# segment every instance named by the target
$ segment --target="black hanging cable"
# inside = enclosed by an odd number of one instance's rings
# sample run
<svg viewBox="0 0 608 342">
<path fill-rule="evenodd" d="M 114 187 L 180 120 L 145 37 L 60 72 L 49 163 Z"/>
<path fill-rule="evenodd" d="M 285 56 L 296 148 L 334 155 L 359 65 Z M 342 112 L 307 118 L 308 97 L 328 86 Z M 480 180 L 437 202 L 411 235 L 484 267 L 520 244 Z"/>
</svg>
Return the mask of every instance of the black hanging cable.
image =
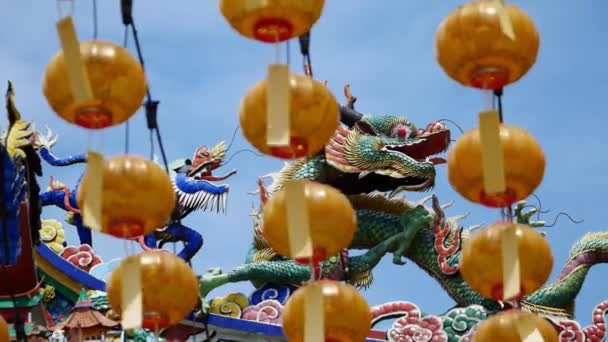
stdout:
<svg viewBox="0 0 608 342">
<path fill-rule="evenodd" d="M 304 69 L 309 76 L 313 79 L 313 71 L 311 62 L 310 51 L 310 30 L 299 37 L 300 51 L 302 55 L 303 59 Z"/>
<path fill-rule="evenodd" d="M 501 89 L 494 90 L 494 94 L 495 98 L 497 101 L 498 106 L 499 122 L 502 123 L 503 123 L 503 115 L 502 102 L 503 88 L 499 88 Z"/>
<path fill-rule="evenodd" d="M 170 172 L 162 138 L 157 120 L 157 112 L 159 101 L 152 99 L 149 82 L 146 89 L 147 98 L 145 104 L 147 126 L 150 131 L 151 136 L 155 132 L 166 173 L 170 175 Z M 145 63 L 139 40 L 138 33 L 132 13 L 133 0 L 121 0 L 121 8 L 123 24 L 131 27 L 131 29 L 139 61 L 145 73 Z M 153 159 L 154 153 L 154 145 L 152 140 L 151 142 L 151 159 Z M 176 221 L 181 224 L 181 218 Z M 185 241 L 182 245 L 186 246 Z M 191 262 L 187 263 L 191 266 Z"/>
<path fill-rule="evenodd" d="M 98 36 L 98 17 L 97 4 L 97 0 L 92 0 L 93 14 L 93 39 L 96 40 L 97 40 Z"/>
<path fill-rule="evenodd" d="M 128 119 L 125 123 L 125 146 L 124 150 L 125 154 L 128 154 L 130 150 L 130 120 Z M 123 37 L 123 48 L 127 49 L 128 47 L 128 30 L 129 26 L 125 25 Z M 124 18 L 123 21 L 124 23 Z"/>
<path fill-rule="evenodd" d="M 147 98 L 145 104 L 144 104 L 146 112 L 147 125 L 148 129 L 155 131 L 166 173 L 169 173 L 169 168 L 160 131 L 157 120 L 157 112 L 159 101 L 152 99 L 149 83 L 146 89 Z M 123 24 L 131 27 L 131 29 L 133 36 L 139 61 L 145 73 L 145 64 L 139 40 L 138 33 L 132 13 L 133 0 L 121 0 L 121 8 Z"/>
<path fill-rule="evenodd" d="M 286 63 L 289 67 L 290 66 L 291 60 L 290 42 L 288 39 L 286 42 Z"/>
</svg>

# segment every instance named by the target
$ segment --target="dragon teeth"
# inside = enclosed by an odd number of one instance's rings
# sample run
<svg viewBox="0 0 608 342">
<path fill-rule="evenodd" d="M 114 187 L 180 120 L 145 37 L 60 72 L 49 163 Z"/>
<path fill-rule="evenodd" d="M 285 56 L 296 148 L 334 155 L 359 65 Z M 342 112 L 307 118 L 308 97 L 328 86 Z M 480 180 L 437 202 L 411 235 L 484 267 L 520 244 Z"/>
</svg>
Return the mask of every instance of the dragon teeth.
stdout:
<svg viewBox="0 0 608 342">
<path fill-rule="evenodd" d="M 371 171 L 364 171 L 360 173 L 359 174 L 358 178 L 359 180 L 365 177 L 371 173 Z"/>
</svg>

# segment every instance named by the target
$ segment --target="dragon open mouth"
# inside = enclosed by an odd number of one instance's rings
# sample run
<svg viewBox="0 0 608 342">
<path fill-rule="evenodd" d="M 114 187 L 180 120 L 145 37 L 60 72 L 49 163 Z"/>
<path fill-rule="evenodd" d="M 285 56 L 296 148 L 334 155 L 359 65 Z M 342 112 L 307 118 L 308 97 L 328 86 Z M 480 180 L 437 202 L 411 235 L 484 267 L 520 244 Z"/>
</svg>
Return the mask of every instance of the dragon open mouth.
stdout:
<svg viewBox="0 0 608 342">
<path fill-rule="evenodd" d="M 450 130 L 442 130 L 437 132 L 421 135 L 418 139 L 399 145 L 384 145 L 387 150 L 399 152 L 419 162 L 429 162 L 435 165 L 442 164 L 447 162 L 445 158 L 434 156 L 444 152 L 448 149 L 450 141 Z"/>
</svg>

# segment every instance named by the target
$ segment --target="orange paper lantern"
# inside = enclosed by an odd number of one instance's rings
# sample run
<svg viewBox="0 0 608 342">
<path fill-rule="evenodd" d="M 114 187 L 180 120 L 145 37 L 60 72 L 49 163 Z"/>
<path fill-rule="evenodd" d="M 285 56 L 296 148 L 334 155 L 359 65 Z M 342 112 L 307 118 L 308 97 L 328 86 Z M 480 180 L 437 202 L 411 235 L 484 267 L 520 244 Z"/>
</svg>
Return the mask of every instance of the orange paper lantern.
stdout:
<svg viewBox="0 0 608 342">
<path fill-rule="evenodd" d="M 354 287 L 340 282 L 326 280 L 322 280 L 304 286 L 296 290 L 286 303 L 283 315 L 283 330 L 285 335 L 290 342 L 304 342 L 305 308 L 305 303 L 311 291 L 321 291 L 323 295 L 323 302 L 325 337 L 325 341 L 336 342 L 364 342 L 371 328 L 372 313 L 366 300 Z"/>
<path fill-rule="evenodd" d="M 476 342 L 519 342 L 523 340 L 516 325 L 523 320 L 528 320 L 533 322 L 533 324 L 543 338 L 544 342 L 558 342 L 558 335 L 556 329 L 546 319 L 534 314 L 517 310 L 508 310 L 499 313 L 481 322 L 475 331 L 473 339 Z"/>
<path fill-rule="evenodd" d="M 436 58 L 446 74 L 456 81 L 466 86 L 489 89 L 499 89 L 522 78 L 535 63 L 539 49 L 540 41 L 539 34 L 531 18 L 514 4 L 506 4 L 505 9 L 511 21 L 515 36 L 514 40 L 504 34 L 501 28 L 496 0 L 473 0 L 461 6 L 449 14 L 447 18 L 440 25 L 436 34 Z"/>
<path fill-rule="evenodd" d="M 147 85 L 143 69 L 138 61 L 125 48 L 106 41 L 93 40 L 80 43 L 80 51 L 93 95 L 92 99 L 85 103 L 76 103 L 72 91 L 63 51 L 59 51 L 51 60 L 46 69 L 43 82 L 43 92 L 51 108 L 64 120 L 82 127 L 93 129 L 99 129 L 120 124 L 129 119 L 141 106 L 146 93 Z"/>
<path fill-rule="evenodd" d="M 332 93 L 320 82 L 301 74 L 291 73 L 289 85 L 289 104 L 290 112 L 285 114 L 290 117 L 290 145 L 286 147 L 268 146 L 267 141 L 267 80 L 265 79 L 259 82 L 250 89 L 242 100 L 240 108 L 240 124 L 244 137 L 257 149 L 262 153 L 285 159 L 299 158 L 313 155 L 319 152 L 332 137 L 339 125 L 339 105 Z"/>
<path fill-rule="evenodd" d="M 314 182 L 306 182 L 304 186 L 304 194 L 310 226 L 310 235 L 314 251 L 313 259 L 318 262 L 330 256 L 336 255 L 350 244 L 354 236 L 357 224 L 355 211 L 347 197 L 338 190 L 330 186 Z M 281 255 L 294 259 L 289 243 L 287 219 L 287 205 L 285 188 L 270 198 L 263 208 L 263 219 L 262 232 L 267 241 L 275 251 Z M 308 262 L 308 260 L 297 260 L 303 262 Z"/>
<path fill-rule="evenodd" d="M 9 332 L 8 325 L 4 318 L 0 315 L 0 342 L 8 342 L 10 341 L 10 337 Z"/>
<path fill-rule="evenodd" d="M 308 0 L 304 1 L 284 0 L 267 0 L 263 1 L 251 0 L 220 0 L 220 11 L 230 25 L 243 36 L 263 42 L 270 43 L 280 42 L 297 37 L 309 31 L 319 18 L 324 6 L 325 0 Z"/>
<path fill-rule="evenodd" d="M 535 138 L 522 128 L 500 124 L 500 144 L 503 151 L 506 183 L 507 190 L 503 193 L 490 195 L 485 193 L 483 179 L 480 133 L 478 128 L 467 131 L 457 140 L 448 153 L 448 179 L 453 188 L 461 195 L 470 201 L 492 207 L 504 207 L 526 198 L 534 192 L 543 179 L 545 167 L 545 158 L 541 147 Z"/>
<path fill-rule="evenodd" d="M 104 161 L 103 178 L 101 227 L 89 227 L 99 229 L 103 232 L 117 237 L 129 239 L 148 234 L 165 225 L 169 220 L 176 203 L 176 197 L 171 180 L 158 164 L 147 159 L 131 155 L 120 155 Z M 88 180 L 88 173 L 84 174 L 77 197 L 79 207 L 83 209 Z"/>
<path fill-rule="evenodd" d="M 198 279 L 186 262 L 173 254 L 160 250 L 152 250 L 129 256 L 128 259 L 136 259 L 140 266 L 141 274 L 141 288 L 143 307 L 143 327 L 154 331 L 157 328 L 161 329 L 179 322 L 193 310 L 198 302 Z M 107 285 L 108 300 L 113 311 L 122 314 L 122 301 L 121 294 L 122 286 L 131 286 L 131 284 L 124 283 L 122 277 L 123 266 L 126 260 L 125 260 L 114 270 Z"/>
<path fill-rule="evenodd" d="M 478 232 L 464 242 L 460 262 L 460 271 L 463 278 L 471 288 L 483 296 L 496 300 L 503 300 L 503 281 L 502 250 L 501 237 L 509 225 L 515 225 L 515 232 L 518 243 L 518 254 L 520 262 L 520 298 L 540 288 L 549 278 L 553 265 L 553 258 L 550 246 L 544 237 L 532 228 L 524 225 L 505 222 L 495 224 Z"/>
</svg>

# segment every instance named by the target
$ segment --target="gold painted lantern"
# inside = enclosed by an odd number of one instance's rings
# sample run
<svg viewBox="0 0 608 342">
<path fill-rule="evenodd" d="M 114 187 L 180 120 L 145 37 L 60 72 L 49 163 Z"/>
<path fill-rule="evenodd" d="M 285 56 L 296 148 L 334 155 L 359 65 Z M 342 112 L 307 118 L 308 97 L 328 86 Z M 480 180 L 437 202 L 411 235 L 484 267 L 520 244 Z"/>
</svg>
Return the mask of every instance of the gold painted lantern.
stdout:
<svg viewBox="0 0 608 342">
<path fill-rule="evenodd" d="M 365 342 L 371 328 L 372 313 L 366 300 L 354 287 L 340 282 L 325 280 L 321 280 L 304 286 L 296 290 L 286 303 L 283 315 L 283 330 L 289 342 L 303 342 L 305 329 L 305 303 L 313 291 L 321 291 L 323 299 L 323 305 L 322 309 L 324 314 L 325 341 L 336 342 Z"/>
<path fill-rule="evenodd" d="M 501 238 L 510 225 L 514 225 L 518 249 L 517 253 L 520 263 L 520 298 L 540 288 L 549 278 L 553 265 L 553 256 L 547 240 L 539 233 L 529 226 L 507 222 L 495 224 L 476 233 L 468 240 L 464 241 L 460 262 L 460 271 L 464 280 L 468 283 L 471 288 L 486 298 L 497 300 L 506 300 L 503 296 L 503 254 Z"/>
<path fill-rule="evenodd" d="M 338 190 L 330 186 L 319 183 L 306 181 L 304 185 L 304 194 L 309 222 L 310 237 L 313 249 L 313 262 L 319 262 L 330 256 L 336 255 L 352 241 L 356 228 L 356 214 L 348 198 Z M 282 189 L 270 198 L 263 208 L 263 217 L 262 234 L 274 250 L 281 255 L 294 259 L 289 243 L 287 215 L 288 204 L 286 197 L 286 190 Z M 299 260 L 295 260 L 307 263 L 309 260 Z"/>
<path fill-rule="evenodd" d="M 8 325 L 4 318 L 0 315 L 0 342 L 8 342 L 10 341 L 10 337 L 9 332 Z"/>
<path fill-rule="evenodd" d="M 256 0 L 220 0 L 220 9 L 222 14 L 231 26 L 243 36 L 263 42 L 270 43 L 282 42 L 299 36 L 307 32 L 317 21 L 321 15 L 325 2 L 324 0 L 266 0 L 262 1 Z"/>
<path fill-rule="evenodd" d="M 436 46 L 435 51 L 437 60 L 447 75 L 463 85 L 476 88 L 497 90 L 522 78 L 535 63 L 539 49 L 540 41 L 539 34 L 531 18 L 523 11 L 513 4 L 505 4 L 504 8 L 510 19 L 515 37 L 512 39 L 503 33 L 500 22 L 498 6 L 502 6 L 496 0 L 473 0 L 461 6 L 449 14 L 447 18 L 440 25 L 436 34 Z"/>
<path fill-rule="evenodd" d="M 540 334 L 545 342 L 558 342 L 558 335 L 556 329 L 546 319 L 534 314 L 517 310 L 508 310 L 496 314 L 480 323 L 474 332 L 473 342 L 493 342 L 497 341 L 504 342 L 518 342 L 523 341 L 518 324 L 522 324 L 522 320 L 527 320 L 531 323 L 524 323 L 536 329 Z"/>
<path fill-rule="evenodd" d="M 99 229 L 103 232 L 117 237 L 129 239 L 148 234 L 168 223 L 176 202 L 176 197 L 171 180 L 158 164 L 147 159 L 131 155 L 120 155 L 104 161 L 101 202 L 101 227 L 89 227 Z M 83 208 L 89 180 L 89 173 L 85 173 L 78 191 L 77 199 L 79 207 Z"/>
<path fill-rule="evenodd" d="M 69 122 L 85 128 L 94 129 L 100 129 L 120 124 L 128 120 L 141 107 L 147 88 L 146 78 L 140 63 L 124 48 L 109 42 L 97 40 L 80 43 L 80 51 L 83 64 L 90 83 L 93 98 L 83 103 L 76 103 L 72 91 L 63 50 L 59 51 L 50 61 L 46 69 L 43 82 L 43 92 L 49 105 L 60 117 Z"/>
<path fill-rule="evenodd" d="M 295 73 L 289 73 L 289 114 L 290 142 L 288 146 L 269 146 L 267 142 L 267 92 L 268 80 L 266 79 L 260 81 L 249 90 L 243 99 L 240 106 L 240 124 L 244 136 L 256 149 L 265 154 L 285 159 L 300 158 L 313 155 L 319 152 L 332 137 L 339 125 L 339 106 L 335 97 L 322 83 L 307 76 Z"/>
<path fill-rule="evenodd" d="M 107 285 L 108 300 L 112 309 L 122 316 L 123 305 L 122 298 L 122 287 L 133 284 L 123 283 L 122 272 L 126 262 L 137 262 L 140 268 L 142 301 L 143 305 L 143 327 L 153 331 L 159 329 L 170 326 L 180 321 L 194 309 L 198 302 L 198 279 L 186 262 L 177 256 L 166 251 L 158 250 L 152 250 L 133 255 L 122 261 L 120 265 L 114 270 Z"/>
<path fill-rule="evenodd" d="M 482 150 L 479 127 L 464 133 L 451 148 L 448 154 L 448 178 L 451 185 L 460 195 L 473 202 L 483 204 L 490 207 L 503 207 L 526 198 L 535 191 L 542 181 L 545 168 L 545 157 L 541 147 L 537 140 L 524 129 L 514 126 L 500 124 L 500 144 L 504 157 L 506 192 L 490 195 L 485 193 L 483 180 L 482 159 Z"/>
</svg>

